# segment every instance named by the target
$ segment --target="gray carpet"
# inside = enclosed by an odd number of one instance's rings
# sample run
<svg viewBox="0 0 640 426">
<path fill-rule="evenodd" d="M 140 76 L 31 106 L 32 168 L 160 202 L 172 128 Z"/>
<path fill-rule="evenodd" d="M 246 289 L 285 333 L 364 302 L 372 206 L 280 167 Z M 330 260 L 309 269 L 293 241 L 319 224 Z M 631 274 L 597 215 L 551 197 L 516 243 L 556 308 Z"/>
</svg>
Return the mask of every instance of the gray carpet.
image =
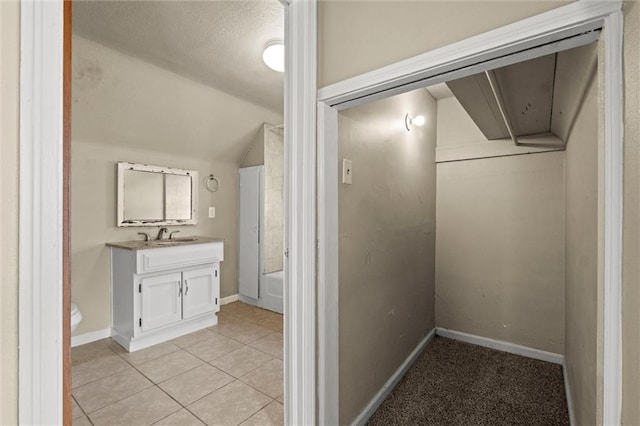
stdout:
<svg viewBox="0 0 640 426">
<path fill-rule="evenodd" d="M 562 366 L 436 336 L 397 386 L 370 419 L 368 425 L 569 425 L 569 420 L 564 387 Z"/>
</svg>

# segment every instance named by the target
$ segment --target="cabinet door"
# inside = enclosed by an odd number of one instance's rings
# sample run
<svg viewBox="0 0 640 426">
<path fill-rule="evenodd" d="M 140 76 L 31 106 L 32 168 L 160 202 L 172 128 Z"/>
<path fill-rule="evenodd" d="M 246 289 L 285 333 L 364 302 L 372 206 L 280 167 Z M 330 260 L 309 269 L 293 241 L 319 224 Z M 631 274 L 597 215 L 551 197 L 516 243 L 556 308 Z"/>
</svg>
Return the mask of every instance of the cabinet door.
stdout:
<svg viewBox="0 0 640 426">
<path fill-rule="evenodd" d="M 181 274 L 178 272 L 163 275 L 145 278 L 141 278 L 141 323 L 138 324 L 143 332 L 151 330 L 177 322 L 182 319 L 181 310 Z"/>
<path fill-rule="evenodd" d="M 218 264 L 207 267 L 191 270 L 183 272 L 183 319 L 191 318 L 206 313 L 217 311 L 219 287 L 219 277 Z"/>
</svg>

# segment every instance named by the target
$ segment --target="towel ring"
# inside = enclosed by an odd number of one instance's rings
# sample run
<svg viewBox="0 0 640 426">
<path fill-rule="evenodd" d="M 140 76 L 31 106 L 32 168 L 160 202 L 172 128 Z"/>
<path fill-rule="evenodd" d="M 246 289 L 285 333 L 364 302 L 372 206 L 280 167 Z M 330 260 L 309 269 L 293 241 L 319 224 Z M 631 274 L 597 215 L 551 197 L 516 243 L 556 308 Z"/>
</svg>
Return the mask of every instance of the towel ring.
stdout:
<svg viewBox="0 0 640 426">
<path fill-rule="evenodd" d="M 220 185 L 220 181 L 219 180 L 215 175 L 211 174 L 205 179 L 205 188 L 211 192 L 215 192 L 218 191 Z"/>
</svg>

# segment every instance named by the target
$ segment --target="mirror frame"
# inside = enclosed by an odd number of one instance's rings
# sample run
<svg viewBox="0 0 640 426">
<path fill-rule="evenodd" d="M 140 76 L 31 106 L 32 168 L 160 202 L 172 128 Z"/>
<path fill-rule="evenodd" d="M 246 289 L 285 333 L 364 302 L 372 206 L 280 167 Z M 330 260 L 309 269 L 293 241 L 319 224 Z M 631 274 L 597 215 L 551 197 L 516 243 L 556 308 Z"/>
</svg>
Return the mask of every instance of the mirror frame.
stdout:
<svg viewBox="0 0 640 426">
<path fill-rule="evenodd" d="M 189 170 L 167 167 L 125 162 L 117 162 L 117 227 L 124 227 L 159 226 L 166 225 L 170 226 L 183 225 L 194 225 L 198 223 L 197 211 L 198 203 L 197 183 L 198 179 L 198 172 L 194 170 Z M 124 220 L 124 171 L 129 170 L 185 176 L 191 176 L 191 219 L 147 220 Z"/>
</svg>

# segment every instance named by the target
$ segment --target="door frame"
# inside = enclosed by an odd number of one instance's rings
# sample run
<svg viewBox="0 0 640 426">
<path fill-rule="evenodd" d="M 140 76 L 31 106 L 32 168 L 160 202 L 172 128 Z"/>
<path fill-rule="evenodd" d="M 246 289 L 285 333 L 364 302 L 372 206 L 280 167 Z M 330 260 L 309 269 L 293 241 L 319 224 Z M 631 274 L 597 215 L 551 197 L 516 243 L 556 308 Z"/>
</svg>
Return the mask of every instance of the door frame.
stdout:
<svg viewBox="0 0 640 426">
<path fill-rule="evenodd" d="M 71 420 L 70 400 L 69 323 L 70 308 L 69 247 L 69 177 L 70 101 L 70 2 L 61 0 L 33 0 L 20 2 L 20 156 L 19 293 L 18 416 L 20 424 L 69 424 Z M 315 212 L 316 14 L 316 0 L 280 0 L 285 9 L 285 45 L 286 55 L 285 98 L 285 247 L 289 254 L 285 262 L 285 292 L 284 353 L 285 423 L 290 424 L 314 424 L 316 415 L 315 268 Z"/>
<path fill-rule="evenodd" d="M 604 47 L 604 213 L 604 254 L 602 319 L 604 333 L 602 367 L 602 424 L 613 425 L 621 424 L 621 300 L 622 278 L 623 91 L 622 58 L 623 20 L 620 1 L 600 2 L 577 1 L 573 3 L 372 71 L 322 88 L 318 91 L 318 234 L 319 238 L 318 267 L 318 380 L 319 424 L 339 424 L 339 352 L 338 199 L 338 111 L 423 87 L 474 74 L 509 62 L 515 56 L 523 57 L 525 50 L 538 49 L 538 54 L 544 45 L 555 42 L 599 28 L 605 28 Z"/>
</svg>

